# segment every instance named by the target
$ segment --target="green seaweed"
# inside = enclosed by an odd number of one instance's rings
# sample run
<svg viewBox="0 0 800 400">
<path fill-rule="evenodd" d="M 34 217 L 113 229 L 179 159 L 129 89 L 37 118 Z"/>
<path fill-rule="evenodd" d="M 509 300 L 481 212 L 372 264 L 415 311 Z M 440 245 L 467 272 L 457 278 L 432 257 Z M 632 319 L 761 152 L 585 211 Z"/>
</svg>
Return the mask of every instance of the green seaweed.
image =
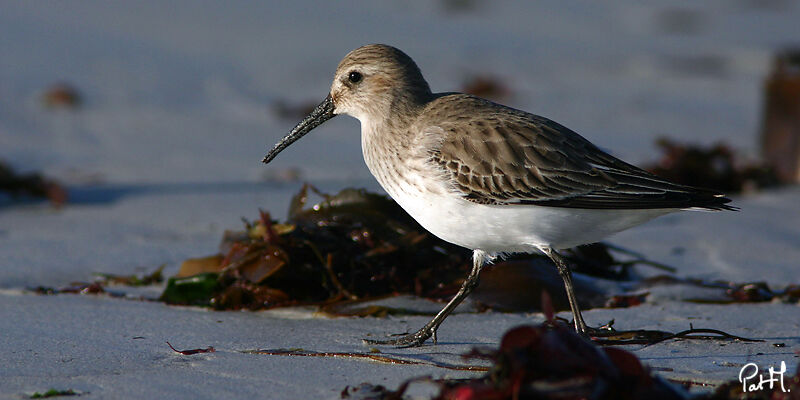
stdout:
<svg viewBox="0 0 800 400">
<path fill-rule="evenodd" d="M 215 273 L 203 273 L 194 276 L 182 278 L 170 278 L 164 291 L 158 300 L 171 304 L 194 305 L 209 305 L 209 302 L 213 295 L 218 289 L 219 285 L 218 280 L 219 274 Z"/>
<path fill-rule="evenodd" d="M 50 389 L 43 393 L 35 392 L 28 398 L 34 399 L 47 398 L 63 396 L 77 396 L 81 394 L 71 389 L 65 390 Z"/>
</svg>

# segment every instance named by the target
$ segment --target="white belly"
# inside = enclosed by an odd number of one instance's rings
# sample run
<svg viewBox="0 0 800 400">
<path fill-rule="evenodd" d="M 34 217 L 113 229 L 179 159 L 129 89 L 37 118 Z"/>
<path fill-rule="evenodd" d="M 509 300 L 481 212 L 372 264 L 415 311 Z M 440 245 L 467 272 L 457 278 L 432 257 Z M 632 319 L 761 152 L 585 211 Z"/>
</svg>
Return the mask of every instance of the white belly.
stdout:
<svg viewBox="0 0 800 400">
<path fill-rule="evenodd" d="M 410 196 L 405 193 L 393 194 L 395 200 L 416 220 L 433 234 L 446 241 L 471 249 L 478 249 L 490 252 L 531 252 L 543 246 L 560 249 L 599 241 L 613 234 L 676 210 L 667 209 L 649 210 L 589 210 L 521 205 L 498 206 L 478 204 L 449 195 L 434 195 L 421 193 L 417 196 Z"/>
</svg>

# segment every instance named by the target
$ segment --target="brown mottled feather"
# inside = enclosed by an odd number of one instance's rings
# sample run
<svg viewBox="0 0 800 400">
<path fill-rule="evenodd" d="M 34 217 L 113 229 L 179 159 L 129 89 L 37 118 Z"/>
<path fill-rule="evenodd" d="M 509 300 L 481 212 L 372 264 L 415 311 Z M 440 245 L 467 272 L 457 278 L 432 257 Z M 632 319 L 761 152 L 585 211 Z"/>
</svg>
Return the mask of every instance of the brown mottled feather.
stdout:
<svg viewBox="0 0 800 400">
<path fill-rule="evenodd" d="M 450 175 L 452 186 L 463 194 L 466 199 L 480 204 L 531 204 L 545 206 L 597 209 L 663 209 L 702 208 L 714 210 L 735 208 L 726 205 L 730 200 L 715 191 L 674 184 L 607 154 L 576 133 L 561 125 L 542 117 L 507 107 L 472 96 L 460 94 L 444 94 L 427 105 L 418 121 L 440 121 L 436 127 L 444 130 L 444 139 L 430 151 L 430 158 Z M 467 120 L 459 118 L 468 115 Z M 418 127 L 424 130 L 432 127 Z"/>
</svg>

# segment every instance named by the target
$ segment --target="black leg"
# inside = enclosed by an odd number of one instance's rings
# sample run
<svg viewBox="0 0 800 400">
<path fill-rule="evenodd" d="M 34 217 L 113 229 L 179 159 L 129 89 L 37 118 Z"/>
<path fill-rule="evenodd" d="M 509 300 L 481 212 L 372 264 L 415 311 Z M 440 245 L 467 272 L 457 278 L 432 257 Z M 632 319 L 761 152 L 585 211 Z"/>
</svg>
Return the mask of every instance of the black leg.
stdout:
<svg viewBox="0 0 800 400">
<path fill-rule="evenodd" d="M 564 282 L 569 302 L 573 316 L 575 328 L 578 333 L 585 336 L 589 333 L 589 330 L 583 319 L 574 291 L 571 272 L 565 260 L 555 251 L 548 247 L 542 247 L 541 251 L 551 259 L 555 264 Z"/>
<path fill-rule="evenodd" d="M 437 329 L 446 318 L 471 292 L 478 285 L 480 273 L 484 264 L 493 258 L 485 252 L 476 249 L 473 253 L 473 268 L 462 285 L 459 291 L 435 317 L 418 331 L 414 333 L 402 336 L 396 339 L 384 340 L 363 339 L 366 343 L 370 344 L 391 345 L 403 347 L 414 347 L 422 345 L 428 338 L 433 337 L 434 343 L 437 341 L 436 334 Z"/>
</svg>

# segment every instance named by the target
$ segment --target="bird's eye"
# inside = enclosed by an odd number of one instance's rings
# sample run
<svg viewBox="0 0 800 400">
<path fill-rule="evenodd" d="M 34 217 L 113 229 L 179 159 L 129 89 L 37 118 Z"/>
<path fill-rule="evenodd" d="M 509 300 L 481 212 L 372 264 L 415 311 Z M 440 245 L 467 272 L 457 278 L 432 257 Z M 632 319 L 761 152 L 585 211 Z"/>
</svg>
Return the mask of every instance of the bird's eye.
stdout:
<svg viewBox="0 0 800 400">
<path fill-rule="evenodd" d="M 362 74 L 356 71 L 351 71 L 348 76 L 348 80 L 352 83 L 357 83 L 361 81 L 363 77 L 362 78 Z"/>
</svg>

